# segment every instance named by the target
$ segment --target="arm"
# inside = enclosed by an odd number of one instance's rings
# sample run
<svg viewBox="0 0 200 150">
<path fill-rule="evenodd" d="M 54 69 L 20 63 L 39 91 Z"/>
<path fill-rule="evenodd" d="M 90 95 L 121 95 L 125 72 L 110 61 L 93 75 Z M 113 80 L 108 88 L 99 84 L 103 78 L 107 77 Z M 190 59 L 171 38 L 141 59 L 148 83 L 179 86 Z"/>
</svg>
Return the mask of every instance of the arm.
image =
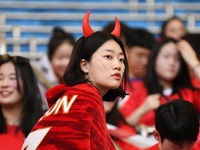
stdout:
<svg viewBox="0 0 200 150">
<path fill-rule="evenodd" d="M 152 94 L 148 96 L 147 97 L 144 102 L 129 115 L 126 119 L 127 123 L 131 125 L 132 126 L 136 126 L 139 122 L 143 116 L 145 114 L 152 110 L 157 109 L 160 105 L 160 94 Z"/>
<path fill-rule="evenodd" d="M 199 80 L 200 78 L 200 63 L 195 52 L 188 42 L 184 40 L 181 40 L 181 41 L 177 43 L 177 47 L 182 56 L 185 61 L 193 70 L 195 74 L 195 75 Z"/>
</svg>

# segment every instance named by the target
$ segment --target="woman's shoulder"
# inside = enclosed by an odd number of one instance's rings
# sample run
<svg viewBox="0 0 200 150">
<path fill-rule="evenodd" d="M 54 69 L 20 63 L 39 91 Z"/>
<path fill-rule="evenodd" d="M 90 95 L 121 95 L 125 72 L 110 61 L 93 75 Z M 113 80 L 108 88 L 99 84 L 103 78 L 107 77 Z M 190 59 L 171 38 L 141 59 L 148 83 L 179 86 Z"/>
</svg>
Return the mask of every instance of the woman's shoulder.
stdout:
<svg viewBox="0 0 200 150">
<path fill-rule="evenodd" d="M 73 92 L 74 93 L 78 95 L 82 94 L 80 95 L 84 96 L 91 97 L 95 96 L 101 98 L 101 95 L 99 90 L 94 86 L 90 84 L 86 83 L 81 83 L 83 84 L 78 84 L 74 86 L 71 87 L 68 92 L 69 93 Z"/>
</svg>

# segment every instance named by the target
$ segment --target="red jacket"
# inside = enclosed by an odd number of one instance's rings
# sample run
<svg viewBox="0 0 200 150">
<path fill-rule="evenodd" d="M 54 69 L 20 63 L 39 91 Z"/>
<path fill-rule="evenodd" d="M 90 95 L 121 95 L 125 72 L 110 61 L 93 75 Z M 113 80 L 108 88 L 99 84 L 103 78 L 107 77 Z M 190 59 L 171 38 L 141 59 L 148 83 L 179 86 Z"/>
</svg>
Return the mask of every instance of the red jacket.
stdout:
<svg viewBox="0 0 200 150">
<path fill-rule="evenodd" d="M 126 118 L 134 112 L 145 100 L 147 96 L 147 91 L 145 87 L 144 87 L 132 94 L 129 99 L 123 106 L 120 110 L 120 111 L 124 116 Z M 198 112 L 200 112 L 200 91 L 198 90 L 194 90 L 194 91 L 190 89 L 182 88 L 178 88 L 179 91 L 183 99 L 193 103 L 195 106 Z M 143 116 L 140 121 L 139 124 L 145 124 L 149 126 L 153 126 L 154 124 L 155 110 L 152 110 L 150 111 L 144 115 Z M 178 93 L 174 93 L 174 94 L 167 96 L 166 97 L 170 100 L 176 99 L 180 97 Z M 167 103 L 168 102 L 162 95 L 160 99 L 161 100 L 161 104 Z"/>
<path fill-rule="evenodd" d="M 93 86 L 85 83 L 86 84 L 80 84 L 72 87 L 63 85 L 59 85 L 47 91 L 46 95 L 50 108 L 38 122 L 33 129 L 27 138 L 24 144 L 22 149 L 35 149 L 39 150 L 46 149 L 52 150 L 56 149 L 63 150 L 93 150 L 97 149 L 106 150 L 113 150 L 115 149 L 110 136 L 107 129 L 105 117 L 105 113 L 102 99 L 99 91 Z"/>
</svg>

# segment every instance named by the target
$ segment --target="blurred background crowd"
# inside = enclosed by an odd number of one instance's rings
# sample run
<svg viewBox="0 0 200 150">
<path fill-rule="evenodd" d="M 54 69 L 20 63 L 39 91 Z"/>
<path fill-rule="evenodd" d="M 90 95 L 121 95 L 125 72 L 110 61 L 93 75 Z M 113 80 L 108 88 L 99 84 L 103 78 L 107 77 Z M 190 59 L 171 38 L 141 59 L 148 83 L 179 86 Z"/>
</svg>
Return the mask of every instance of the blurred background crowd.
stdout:
<svg viewBox="0 0 200 150">
<path fill-rule="evenodd" d="M 47 90 L 56 85 L 64 83 L 62 77 L 68 64 L 73 47 L 78 38 L 83 37 L 82 28 L 82 20 L 86 12 L 91 10 L 90 23 L 94 31 L 100 31 L 111 32 L 114 27 L 114 17 L 117 17 L 121 25 L 121 33 L 120 37 L 126 49 L 129 60 L 130 79 L 127 85 L 127 91 L 129 94 L 124 100 L 118 99 L 113 102 L 104 103 L 105 107 L 107 123 L 123 130 L 122 131 L 110 132 L 115 142 L 124 149 L 140 149 L 147 148 L 156 143 L 153 136 L 155 111 L 160 105 L 178 97 L 186 99 L 195 105 L 198 112 L 200 114 L 199 95 L 200 84 L 199 65 L 194 63 L 194 58 L 200 59 L 200 0 L 45 0 L 41 1 L 37 0 L 6 0 L 8 1 L 0 0 L 0 55 L 8 54 L 12 56 L 23 56 L 29 60 L 37 80 L 36 93 L 40 91 L 42 101 L 41 108 L 39 108 L 39 101 L 34 108 L 38 109 L 40 114 L 35 114 L 34 121 L 41 116 L 42 110 L 47 111 L 48 107 L 45 95 Z M 137 140 L 129 140 L 125 142 L 121 139 L 127 138 L 136 135 L 140 135 Z M 168 65 L 173 66 L 171 70 L 166 71 L 164 67 Z M 22 131 L 25 137 L 31 128 L 26 131 Z M 3 115 L 7 114 L 6 106 Z M 114 127 L 108 126 L 110 130 Z M 1 105 L 5 103 L 0 101 Z M 27 104 L 28 107 L 33 104 Z M 23 72 L 19 75 L 23 76 Z M 16 110 L 12 113 L 16 114 Z"/>
</svg>

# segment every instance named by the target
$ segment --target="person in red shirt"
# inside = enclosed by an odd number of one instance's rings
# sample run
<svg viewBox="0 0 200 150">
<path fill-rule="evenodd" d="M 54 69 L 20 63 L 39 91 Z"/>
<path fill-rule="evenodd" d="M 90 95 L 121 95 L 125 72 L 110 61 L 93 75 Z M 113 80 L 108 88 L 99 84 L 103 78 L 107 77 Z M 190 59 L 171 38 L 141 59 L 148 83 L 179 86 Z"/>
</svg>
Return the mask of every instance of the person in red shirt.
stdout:
<svg viewBox="0 0 200 150">
<path fill-rule="evenodd" d="M 200 150 L 200 148 L 196 146 L 195 145 L 195 141 L 196 142 L 199 130 L 199 122 L 197 110 L 195 108 L 193 104 L 185 100 L 181 99 L 177 99 L 175 100 L 170 102 L 162 105 L 156 110 L 155 121 L 155 129 L 153 132 L 155 139 L 160 142 L 151 147 L 146 149 L 147 150 L 196 150 Z"/>
<path fill-rule="evenodd" d="M 141 29 L 138 28 L 134 29 L 129 29 L 129 32 L 126 33 L 126 49 L 128 57 L 129 63 L 129 71 L 130 69 L 129 79 L 127 83 L 127 87 L 126 91 L 130 94 L 124 99 L 119 101 L 119 107 L 122 107 L 123 105 L 128 99 L 131 95 L 133 93 L 137 90 L 143 87 L 144 87 L 144 83 L 143 79 L 146 72 L 146 69 L 151 51 L 153 46 L 155 43 L 156 42 L 154 37 L 153 34 L 148 31 L 144 29 Z"/>
<path fill-rule="evenodd" d="M 103 104 L 103 100 L 112 101 L 118 97 L 125 97 L 126 94 L 121 83 L 123 76 L 126 80 L 128 72 L 128 62 L 125 54 L 125 50 L 123 44 L 118 37 L 120 34 L 120 24 L 116 17 L 116 27 L 112 33 L 108 33 L 100 31 L 94 32 L 89 24 L 89 18 L 90 10 L 85 16 L 83 20 L 83 31 L 84 35 L 77 41 L 72 52 L 71 58 L 63 77 L 65 83 L 52 88 L 46 92 L 46 96 L 50 109 L 45 114 L 37 123 L 27 138 L 21 150 L 29 150 L 35 149 L 40 150 L 44 149 L 75 150 L 92 150 L 96 149 L 107 150 L 114 150 L 115 148 L 107 128 L 106 123 L 105 112 Z"/>
<path fill-rule="evenodd" d="M 129 99 L 120 110 L 125 117 L 126 121 L 132 126 L 136 126 L 140 124 L 144 124 L 148 126 L 154 126 L 154 121 L 155 111 L 160 105 L 168 102 L 174 99 L 178 98 L 182 98 L 189 101 L 193 103 L 200 113 L 200 91 L 194 89 L 190 81 L 189 71 L 188 73 L 187 65 L 191 66 L 199 79 L 200 77 L 200 64 L 195 52 L 187 42 L 183 40 L 178 42 L 178 44 L 176 40 L 168 38 L 162 42 L 157 44 L 152 51 L 149 61 L 145 78 L 145 87 L 131 95 Z"/>
<path fill-rule="evenodd" d="M 5 150 L 20 150 L 23 144 L 25 139 L 28 135 L 31 130 L 38 120 L 43 114 L 44 112 L 42 108 L 42 102 L 41 98 L 37 84 L 36 78 L 33 71 L 28 59 L 20 56 L 11 56 L 6 54 L 4 55 L 0 55 L 0 149 Z"/>
</svg>

